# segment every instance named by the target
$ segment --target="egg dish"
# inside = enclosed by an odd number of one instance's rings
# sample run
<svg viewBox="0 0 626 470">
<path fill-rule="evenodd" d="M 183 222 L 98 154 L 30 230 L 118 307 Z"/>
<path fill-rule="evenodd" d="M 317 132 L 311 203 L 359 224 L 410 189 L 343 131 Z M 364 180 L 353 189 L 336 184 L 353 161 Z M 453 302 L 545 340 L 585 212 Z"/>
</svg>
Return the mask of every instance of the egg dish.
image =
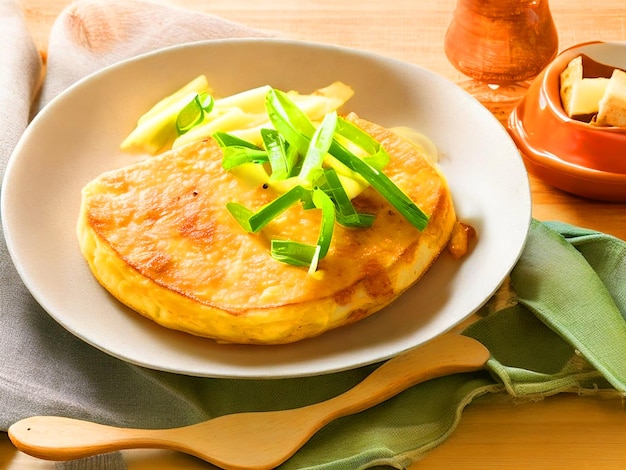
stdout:
<svg viewBox="0 0 626 470">
<path fill-rule="evenodd" d="M 336 224 L 323 256 L 319 256 L 320 224 L 324 223 L 324 213 L 296 204 L 284 209 L 257 231 L 245 231 L 228 206 L 234 201 L 253 210 L 266 206 L 278 197 L 274 185 L 223 168 L 225 149 L 218 139 L 210 136 L 178 146 L 143 161 L 101 174 L 83 188 L 77 231 L 81 251 L 98 282 L 122 303 L 160 325 L 226 343 L 275 345 L 296 342 L 363 319 L 387 306 L 422 277 L 448 245 L 456 257 L 464 255 L 471 230 L 457 221 L 451 193 L 444 176 L 421 148 L 399 134 L 351 113 L 342 119 L 367 134 L 390 155 L 383 172 L 421 211 L 428 223 L 418 229 L 372 185 L 364 185 L 351 202 L 358 214 L 366 214 L 372 224 L 365 229 Z M 319 247 L 309 267 L 275 260 L 271 255 L 273 240 L 297 240 L 305 246 Z"/>
</svg>

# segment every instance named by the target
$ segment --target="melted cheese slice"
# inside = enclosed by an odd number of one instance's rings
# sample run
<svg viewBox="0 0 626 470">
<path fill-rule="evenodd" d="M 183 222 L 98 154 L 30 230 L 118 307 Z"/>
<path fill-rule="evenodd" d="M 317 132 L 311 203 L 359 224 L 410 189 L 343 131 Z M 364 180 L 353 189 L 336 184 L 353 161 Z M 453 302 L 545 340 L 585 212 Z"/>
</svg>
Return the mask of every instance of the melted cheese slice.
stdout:
<svg viewBox="0 0 626 470">
<path fill-rule="evenodd" d="M 221 168 L 222 150 L 212 139 L 196 142 L 130 166 L 102 174 L 84 187 L 77 229 L 81 250 L 96 278 L 116 298 L 141 314 L 166 327 L 229 343 L 256 344 L 274 344 L 287 343 L 318 335 L 328 330 L 357 321 L 385 307 L 419 279 L 447 245 L 456 223 L 454 208 L 446 180 L 432 163 L 413 145 L 390 131 L 351 115 L 351 120 L 382 143 L 392 158 L 385 173 L 416 202 L 431 219 L 426 229 L 420 232 L 410 224 L 371 187 L 352 201 L 359 210 L 377 215 L 370 229 L 347 229 L 337 225 L 328 255 L 319 264 L 319 276 L 309 276 L 306 268 L 290 266 L 270 257 L 271 238 L 291 239 L 315 245 L 319 229 L 320 212 L 293 206 L 256 235 L 245 233 L 225 208 L 227 201 L 237 201 L 254 210 L 277 197 L 273 191 L 239 178 Z"/>
</svg>

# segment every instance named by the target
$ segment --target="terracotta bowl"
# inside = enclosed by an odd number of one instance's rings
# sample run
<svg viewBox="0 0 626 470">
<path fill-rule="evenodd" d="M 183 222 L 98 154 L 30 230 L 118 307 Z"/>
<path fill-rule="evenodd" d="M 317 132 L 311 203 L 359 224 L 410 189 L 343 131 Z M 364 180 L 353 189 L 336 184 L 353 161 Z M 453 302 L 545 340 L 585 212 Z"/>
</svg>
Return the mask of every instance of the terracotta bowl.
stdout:
<svg viewBox="0 0 626 470">
<path fill-rule="evenodd" d="M 559 76 L 571 59 L 581 54 L 585 54 L 596 61 L 626 70 L 626 43 L 610 42 L 593 42 L 575 46 L 562 52 L 536 77 L 525 96 L 511 114 L 508 123 L 509 132 L 522 152 L 527 168 L 546 182 L 565 191 L 588 198 L 609 201 L 626 201 L 626 128 L 600 128 L 569 118 L 562 107 L 559 92 Z"/>
</svg>

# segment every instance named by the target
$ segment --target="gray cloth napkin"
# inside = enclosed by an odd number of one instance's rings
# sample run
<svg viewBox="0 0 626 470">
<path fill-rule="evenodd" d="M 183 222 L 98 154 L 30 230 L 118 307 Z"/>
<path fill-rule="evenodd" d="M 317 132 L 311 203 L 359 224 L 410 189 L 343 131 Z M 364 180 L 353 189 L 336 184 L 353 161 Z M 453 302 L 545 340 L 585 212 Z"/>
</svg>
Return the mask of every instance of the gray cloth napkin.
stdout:
<svg viewBox="0 0 626 470">
<path fill-rule="evenodd" d="M 138 1 L 123 1 L 83 0 L 73 4 L 64 10 L 54 24 L 49 38 L 48 73 L 42 89 L 41 98 L 37 106 L 40 108 L 73 83 L 89 74 L 119 61 L 168 46 L 202 40 L 249 37 L 268 37 L 276 34 L 240 25 L 217 16 L 154 3 Z"/>
<path fill-rule="evenodd" d="M 2 47 L 0 47 L 0 95 L 2 102 L 0 109 L 0 141 L 3 145 L 0 149 L 0 171 L 4 176 L 8 157 L 18 141 L 29 121 L 29 108 L 41 80 L 42 68 L 41 58 L 27 29 L 17 0 L 1 0 L 0 5 L 0 30 L 2 37 Z M 7 271 L 5 263 L 7 258 L 2 256 L 2 281 Z M 4 306 L 3 298 L 0 305 Z M 3 282 L 2 286 L 10 284 Z"/>
</svg>

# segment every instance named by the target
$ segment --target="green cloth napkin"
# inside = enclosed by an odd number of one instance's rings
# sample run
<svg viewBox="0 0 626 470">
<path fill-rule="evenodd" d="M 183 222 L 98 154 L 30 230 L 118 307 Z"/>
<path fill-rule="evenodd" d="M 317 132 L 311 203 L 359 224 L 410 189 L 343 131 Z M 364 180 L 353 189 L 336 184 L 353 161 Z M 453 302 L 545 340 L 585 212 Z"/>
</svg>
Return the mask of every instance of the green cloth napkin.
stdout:
<svg viewBox="0 0 626 470">
<path fill-rule="evenodd" d="M 540 398 L 561 392 L 594 393 L 600 390 L 626 394 L 626 242 L 611 236 L 558 222 L 544 223 L 532 220 L 526 247 L 511 274 L 511 285 L 502 288 L 508 301 L 504 308 L 498 308 L 500 301 L 489 302 L 477 313 L 481 318 L 462 332 L 480 341 L 490 350 L 491 356 L 484 372 L 457 374 L 430 381 L 407 390 L 397 397 L 356 416 L 341 419 L 321 431 L 297 454 L 280 468 L 291 469 L 313 469 L 367 468 L 375 463 L 404 468 L 424 456 L 427 451 L 442 443 L 453 431 L 461 418 L 463 409 L 476 397 L 488 393 L 507 393 L 515 397 Z M 339 374 L 335 381 L 342 382 Z"/>
<path fill-rule="evenodd" d="M 402 469 L 420 458 L 429 450 L 442 443 L 454 430 L 465 408 L 475 397 L 492 392 L 521 397 L 540 397 L 561 392 L 593 393 L 600 389 L 623 395 L 626 390 L 626 243 L 614 237 L 560 223 L 532 222 L 526 247 L 504 288 L 477 313 L 480 319 L 462 332 L 484 343 L 493 354 L 484 371 L 449 376 L 423 383 L 368 411 L 330 423 L 281 468 L 288 469 L 356 469 L 384 465 Z M 291 408 L 323 400 L 345 391 L 371 372 L 377 365 L 325 376 L 274 380 L 238 380 L 197 378 L 145 369 L 120 361 L 89 346 L 60 327 L 38 305 L 23 286 L 1 239 L 0 355 L 6 359 L 0 363 L 0 429 L 5 430 L 14 422 L 30 415 L 55 414 L 132 427 L 171 427 L 189 424 L 232 412 Z M 86 73 L 126 57 L 184 40 L 267 34 L 211 16 L 150 3 L 130 1 L 87 1 L 71 4 L 54 25 L 50 39 L 48 71 L 40 97 L 42 105 Z M 15 0 L 0 0 L 0 30 L 11 35 L 16 48 L 0 52 L 0 129 L 0 168 L 4 171 L 6 161 L 28 118 L 27 111 L 38 82 L 39 62 Z M 86 459 L 57 467 L 74 469 L 125 468 L 119 452 L 103 459 Z M 126 29 L 116 21 L 111 34 L 97 35 L 106 25 L 106 18 L 117 18 L 122 10 Z"/>
</svg>

